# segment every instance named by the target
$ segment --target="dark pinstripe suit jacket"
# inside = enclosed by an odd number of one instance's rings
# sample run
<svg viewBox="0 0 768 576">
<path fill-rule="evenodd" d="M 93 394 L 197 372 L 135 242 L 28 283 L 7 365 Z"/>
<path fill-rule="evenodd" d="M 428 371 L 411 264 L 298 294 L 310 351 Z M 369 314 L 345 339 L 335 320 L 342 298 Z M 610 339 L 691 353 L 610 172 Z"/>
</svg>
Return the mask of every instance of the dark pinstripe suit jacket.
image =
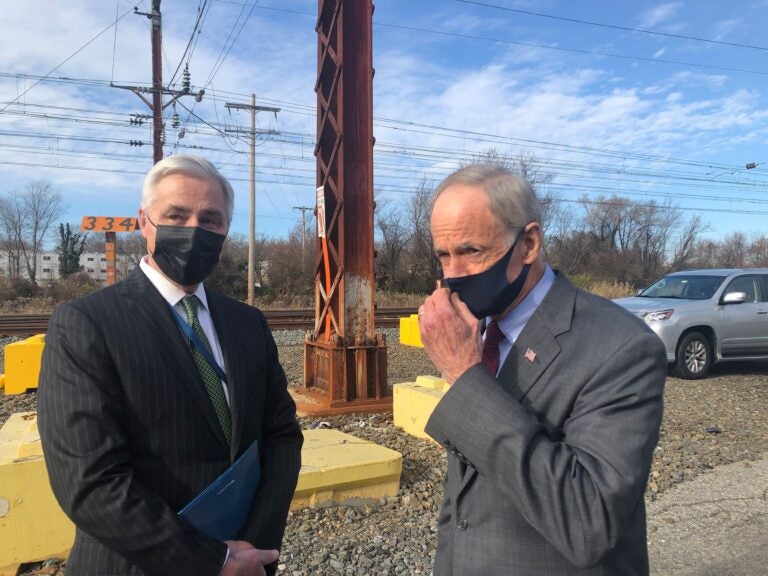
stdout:
<svg viewBox="0 0 768 576">
<path fill-rule="evenodd" d="M 449 449 L 444 503 L 439 522 L 435 576 L 553 576 L 576 575 L 627 576 L 648 574 L 645 514 L 643 494 L 661 422 L 666 363 L 662 342 L 640 321 L 607 300 L 576 290 L 561 273 L 517 340 L 496 379 L 481 363 L 469 369 L 449 389 L 431 416 L 425 431 Z"/>
<path fill-rule="evenodd" d="M 228 447 L 186 342 L 171 315 L 170 307 L 138 268 L 122 282 L 56 308 L 50 320 L 43 357 L 38 394 L 39 428 L 52 488 L 62 507 L 77 526 L 77 536 L 67 564 L 67 576 L 121 574 L 217 576 L 226 555 L 226 545 L 196 532 L 177 517 L 177 511 L 225 469 L 253 441 L 258 439 L 262 458 L 262 478 L 250 516 L 239 537 L 262 549 L 279 548 L 300 465 L 302 437 L 272 336 L 261 312 L 210 290 L 206 294 L 225 360 L 232 411 L 232 445 Z"/>
</svg>

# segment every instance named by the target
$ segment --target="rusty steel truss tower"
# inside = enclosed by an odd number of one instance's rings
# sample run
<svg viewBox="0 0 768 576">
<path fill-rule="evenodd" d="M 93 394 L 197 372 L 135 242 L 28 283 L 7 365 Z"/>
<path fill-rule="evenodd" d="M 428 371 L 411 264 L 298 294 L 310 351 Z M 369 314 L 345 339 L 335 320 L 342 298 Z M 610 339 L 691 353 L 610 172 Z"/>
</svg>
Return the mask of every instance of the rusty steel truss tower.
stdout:
<svg viewBox="0 0 768 576">
<path fill-rule="evenodd" d="M 315 150 L 317 173 L 317 214 L 318 230 L 315 272 L 315 327 L 307 336 L 304 346 L 304 389 L 315 402 L 315 413 L 391 410 L 392 400 L 387 384 L 386 338 L 374 330 L 373 121 L 372 0 L 320 0 L 316 29 L 318 36 L 317 121 L 317 142 Z"/>
</svg>

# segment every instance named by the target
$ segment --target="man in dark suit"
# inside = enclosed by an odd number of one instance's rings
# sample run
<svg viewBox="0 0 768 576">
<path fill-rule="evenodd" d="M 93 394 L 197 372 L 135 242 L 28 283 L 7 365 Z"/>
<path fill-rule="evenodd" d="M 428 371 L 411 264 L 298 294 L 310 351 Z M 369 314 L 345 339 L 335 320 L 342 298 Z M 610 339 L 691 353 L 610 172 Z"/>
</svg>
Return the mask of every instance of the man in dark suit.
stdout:
<svg viewBox="0 0 768 576">
<path fill-rule="evenodd" d="M 432 207 L 431 226 L 434 247 L 444 272 L 443 286 L 430 295 L 419 309 L 420 334 L 430 358 L 451 386 L 430 417 L 425 430 L 449 451 L 444 501 L 439 521 L 435 576 L 508 575 L 648 575 L 644 490 L 660 428 L 666 363 L 662 342 L 639 320 L 608 301 L 577 289 L 543 261 L 540 209 L 529 184 L 500 167 L 478 165 L 457 171 L 437 187 Z"/>
<path fill-rule="evenodd" d="M 179 154 L 157 163 L 146 176 L 139 214 L 140 225 L 149 253 L 125 280 L 57 308 L 49 323 L 39 385 L 39 427 L 52 488 L 62 507 L 78 528 L 67 566 L 67 576 L 89 575 L 224 576 L 274 573 L 288 511 L 300 468 L 302 436 L 273 338 L 262 313 L 202 285 L 218 261 L 233 213 L 233 189 L 206 159 Z M 234 540 L 223 542 L 209 537 L 178 518 L 177 512 L 220 474 L 256 440 L 261 461 L 261 479 L 246 521 Z"/>
</svg>

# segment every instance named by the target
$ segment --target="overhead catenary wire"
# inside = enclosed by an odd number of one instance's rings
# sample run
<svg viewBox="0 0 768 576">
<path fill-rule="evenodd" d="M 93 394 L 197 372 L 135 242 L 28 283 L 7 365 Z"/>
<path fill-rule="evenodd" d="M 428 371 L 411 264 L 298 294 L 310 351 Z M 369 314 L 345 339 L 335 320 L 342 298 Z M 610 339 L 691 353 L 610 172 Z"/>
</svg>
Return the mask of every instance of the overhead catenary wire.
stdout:
<svg viewBox="0 0 768 576">
<path fill-rule="evenodd" d="M 700 63 L 694 63 L 682 61 L 612 53 L 594 50 L 588 50 L 535 43 L 476 35 L 465 34 L 454 32 L 435 30 L 420 27 L 379 22 L 378 26 L 409 31 L 492 42 L 530 47 L 546 50 L 550 50 L 595 56 L 673 65 L 711 70 L 725 71 L 764 76 L 768 76 L 768 71 L 755 70 Z"/>
<path fill-rule="evenodd" d="M 455 0 L 456 2 L 522 14 L 568 22 L 612 29 L 665 37 L 695 41 L 720 45 L 758 50 L 764 51 L 768 51 L 768 47 L 712 39 L 680 34 L 645 29 L 590 21 L 542 13 L 471 0 Z"/>
<path fill-rule="evenodd" d="M 247 15 L 244 19 L 231 43 L 229 41 L 242 16 L 247 4 L 243 5 L 235 23 L 230 31 L 219 55 L 204 85 L 207 87 L 212 81 L 228 56 L 230 51 L 237 41 L 242 31 L 253 12 L 259 0 L 254 0 L 250 7 L 251 8 Z"/>
<path fill-rule="evenodd" d="M 168 82 L 169 85 L 173 85 L 176 77 L 183 64 L 188 64 L 191 57 L 190 50 L 195 39 L 200 31 L 207 4 L 208 4 L 209 0 L 200 0 L 202 4 L 198 4 L 197 14 L 189 40 L 175 70 L 171 76 Z"/>
<path fill-rule="evenodd" d="M 122 14 L 114 23 L 110 23 L 107 27 L 102 30 L 84 44 L 73 53 L 58 64 L 31 86 L 25 90 L 14 99 L 3 107 L 0 111 L 0 113 L 4 112 L 11 104 L 17 102 L 34 88 L 42 81 L 65 64 L 112 27 L 117 25 L 117 22 L 133 11 L 131 9 Z"/>
</svg>

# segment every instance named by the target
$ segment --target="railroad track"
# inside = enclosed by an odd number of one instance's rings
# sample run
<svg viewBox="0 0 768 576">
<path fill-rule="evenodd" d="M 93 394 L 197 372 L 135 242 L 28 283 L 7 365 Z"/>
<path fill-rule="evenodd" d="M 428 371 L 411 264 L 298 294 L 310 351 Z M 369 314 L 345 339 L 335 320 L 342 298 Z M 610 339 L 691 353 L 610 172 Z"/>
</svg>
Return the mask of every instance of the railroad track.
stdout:
<svg viewBox="0 0 768 576">
<path fill-rule="evenodd" d="M 29 336 L 46 332 L 50 314 L 13 314 L 9 315 L 0 315 L 0 336 L 4 337 L 13 336 Z M 267 310 L 263 311 L 272 330 L 283 330 L 287 329 L 300 330 L 311 330 L 314 326 L 314 309 L 294 309 L 290 310 Z M 399 327 L 399 318 L 417 313 L 415 307 L 407 308 L 387 308 L 377 309 L 375 313 L 377 327 L 390 328 Z"/>
</svg>

